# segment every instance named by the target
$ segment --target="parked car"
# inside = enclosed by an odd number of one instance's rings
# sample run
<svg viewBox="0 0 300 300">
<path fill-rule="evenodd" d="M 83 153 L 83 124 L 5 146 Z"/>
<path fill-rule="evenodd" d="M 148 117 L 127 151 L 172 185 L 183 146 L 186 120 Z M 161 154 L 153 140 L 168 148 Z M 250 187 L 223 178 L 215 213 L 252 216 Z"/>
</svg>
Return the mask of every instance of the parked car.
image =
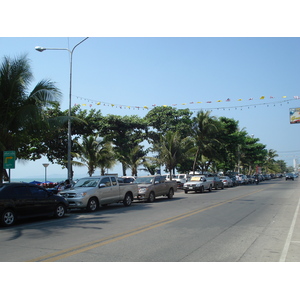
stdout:
<svg viewBox="0 0 300 300">
<path fill-rule="evenodd" d="M 291 173 L 287 173 L 285 177 L 286 177 L 286 180 L 294 180 L 294 174 Z"/>
<path fill-rule="evenodd" d="M 145 176 L 137 177 L 135 182 L 138 184 L 138 192 L 137 199 L 140 200 L 145 200 L 149 202 L 153 202 L 158 196 L 166 196 L 170 199 L 172 199 L 174 195 L 174 192 L 177 191 L 177 183 L 175 180 L 169 181 L 171 180 L 166 180 L 165 176 L 155 175 L 151 175 L 153 176 Z"/>
<path fill-rule="evenodd" d="M 233 183 L 232 179 L 228 176 L 220 176 L 220 178 L 222 181 L 224 185 L 224 187 L 233 187 Z"/>
<path fill-rule="evenodd" d="M 42 187 L 33 184 L 25 183 L 2 183 L 0 186 L 0 223 L 4 226 L 10 226 L 14 224 L 16 219 L 47 215 L 52 215 L 58 218 L 62 218 L 65 214 L 68 208 L 68 202 L 63 197 L 56 195 Z"/>
<path fill-rule="evenodd" d="M 236 176 L 230 176 L 228 177 L 232 180 L 233 186 L 238 186 L 239 184 L 239 183 L 236 178 Z"/>
<path fill-rule="evenodd" d="M 127 184 L 129 183 L 119 183 L 117 177 L 112 175 L 106 175 L 100 176 L 86 177 L 82 178 L 72 187 L 59 192 L 59 195 L 63 196 L 69 203 L 70 209 L 77 208 L 85 209 L 90 212 L 97 210 L 100 206 L 104 206 L 109 204 L 122 202 L 124 206 L 131 206 L 133 199 L 137 196 L 138 188 L 135 183 Z"/>
<path fill-rule="evenodd" d="M 185 183 L 184 182 L 183 189 L 186 194 L 189 191 L 199 192 L 201 193 L 207 190 L 210 192 L 212 191 L 212 183 L 207 181 L 207 179 L 205 175 L 196 175 L 191 177 L 190 181 L 189 181 Z"/>
<path fill-rule="evenodd" d="M 177 187 L 179 188 L 183 188 L 184 183 L 188 182 L 191 178 L 191 175 L 187 174 L 177 174 L 172 177 L 172 179 L 177 181 Z"/>
<path fill-rule="evenodd" d="M 205 178 L 207 179 L 207 181 L 212 183 L 212 186 L 216 191 L 218 188 L 223 189 L 224 189 L 224 185 L 221 179 L 217 176 L 213 176 Z"/>
<path fill-rule="evenodd" d="M 246 175 L 246 176 L 248 179 L 248 183 L 252 184 L 255 183 L 255 179 L 253 175 Z"/>
<path fill-rule="evenodd" d="M 248 180 L 247 176 L 242 174 L 238 174 L 237 176 L 236 174 L 236 178 L 240 186 L 241 183 L 242 184 L 248 184 Z"/>
</svg>

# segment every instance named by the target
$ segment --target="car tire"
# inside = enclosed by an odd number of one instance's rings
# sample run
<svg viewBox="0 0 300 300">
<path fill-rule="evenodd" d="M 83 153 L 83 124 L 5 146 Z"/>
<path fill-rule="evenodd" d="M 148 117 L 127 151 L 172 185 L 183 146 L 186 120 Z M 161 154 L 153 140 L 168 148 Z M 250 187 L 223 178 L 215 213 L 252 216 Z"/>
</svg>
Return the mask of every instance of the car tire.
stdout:
<svg viewBox="0 0 300 300">
<path fill-rule="evenodd" d="M 127 193 L 124 198 L 123 203 L 124 206 L 130 206 L 132 204 L 133 198 L 132 194 L 131 193 Z"/>
<path fill-rule="evenodd" d="M 14 211 L 10 209 L 6 209 L 2 214 L 1 216 L 1 220 L 0 221 L 1 225 L 6 226 L 4 227 L 10 226 L 14 224 L 16 219 L 16 216 Z"/>
<path fill-rule="evenodd" d="M 186 190 L 184 190 L 185 194 L 187 194 L 189 192 Z"/>
<path fill-rule="evenodd" d="M 93 212 L 97 210 L 99 206 L 99 204 L 98 199 L 94 197 L 94 198 L 89 199 L 88 203 L 86 208 L 88 212 Z"/>
<path fill-rule="evenodd" d="M 172 199 L 174 195 L 174 191 L 173 188 L 170 188 L 169 193 L 167 195 L 168 199 Z"/>
<path fill-rule="evenodd" d="M 57 206 L 54 212 L 54 217 L 56 218 L 60 218 L 64 217 L 65 213 L 66 213 L 66 209 L 65 205 L 61 204 L 57 205 Z"/>
<path fill-rule="evenodd" d="M 212 186 L 210 185 L 208 190 L 209 190 L 210 193 L 212 190 Z"/>
<path fill-rule="evenodd" d="M 147 200 L 147 202 L 153 202 L 155 200 L 155 196 L 154 192 L 151 192 Z"/>
</svg>

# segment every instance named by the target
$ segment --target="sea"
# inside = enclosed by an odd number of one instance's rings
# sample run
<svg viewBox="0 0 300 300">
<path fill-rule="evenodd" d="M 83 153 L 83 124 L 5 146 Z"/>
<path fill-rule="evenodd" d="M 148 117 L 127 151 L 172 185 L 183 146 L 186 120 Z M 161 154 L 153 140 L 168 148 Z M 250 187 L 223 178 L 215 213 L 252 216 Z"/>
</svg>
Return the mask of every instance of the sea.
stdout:
<svg viewBox="0 0 300 300">
<path fill-rule="evenodd" d="M 10 181 L 11 182 L 25 182 L 27 183 L 35 181 L 41 182 L 45 182 L 45 178 L 38 177 L 34 178 L 16 178 L 12 177 Z M 46 180 L 52 183 L 57 183 L 62 182 L 66 180 L 66 178 L 58 177 L 50 177 L 46 179 Z"/>
</svg>

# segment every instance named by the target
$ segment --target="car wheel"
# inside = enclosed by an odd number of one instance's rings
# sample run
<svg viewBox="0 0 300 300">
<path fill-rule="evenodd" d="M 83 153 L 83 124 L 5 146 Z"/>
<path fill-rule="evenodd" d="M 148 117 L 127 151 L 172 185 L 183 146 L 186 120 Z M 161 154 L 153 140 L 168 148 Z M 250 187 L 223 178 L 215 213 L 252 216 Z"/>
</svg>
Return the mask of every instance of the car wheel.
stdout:
<svg viewBox="0 0 300 300">
<path fill-rule="evenodd" d="M 209 188 L 209 192 L 213 191 L 212 190 L 212 186 L 210 184 Z"/>
<path fill-rule="evenodd" d="M 148 198 L 148 202 L 153 202 L 155 200 L 155 196 L 154 192 L 151 192 Z"/>
<path fill-rule="evenodd" d="M 200 193 L 203 193 L 204 191 L 204 186 L 201 186 L 200 191 Z"/>
<path fill-rule="evenodd" d="M 1 224 L 4 226 L 10 226 L 14 224 L 15 222 L 16 216 L 13 210 L 8 209 L 4 211 L 1 216 Z"/>
<path fill-rule="evenodd" d="M 186 195 L 188 192 L 187 190 L 184 191 Z"/>
<path fill-rule="evenodd" d="M 167 196 L 169 198 L 167 199 L 172 199 L 174 195 L 174 191 L 171 187 Z"/>
<path fill-rule="evenodd" d="M 132 194 L 128 193 L 127 193 L 124 198 L 123 203 L 124 206 L 130 206 L 132 204 L 133 198 Z"/>
<path fill-rule="evenodd" d="M 97 199 L 96 198 L 93 198 L 89 199 L 87 206 L 87 211 L 92 212 L 96 211 L 98 208 L 99 204 Z"/>
<path fill-rule="evenodd" d="M 63 204 L 59 204 L 56 208 L 54 212 L 54 217 L 57 218 L 61 218 L 65 215 L 66 211 L 66 208 Z"/>
</svg>

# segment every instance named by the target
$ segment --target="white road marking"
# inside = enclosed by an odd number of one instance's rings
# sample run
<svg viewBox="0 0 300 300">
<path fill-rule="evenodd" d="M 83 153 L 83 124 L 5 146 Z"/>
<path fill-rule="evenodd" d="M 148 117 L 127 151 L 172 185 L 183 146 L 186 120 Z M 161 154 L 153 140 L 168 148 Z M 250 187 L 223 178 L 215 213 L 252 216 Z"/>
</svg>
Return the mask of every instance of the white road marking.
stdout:
<svg viewBox="0 0 300 300">
<path fill-rule="evenodd" d="M 299 198 L 297 207 L 292 221 L 290 229 L 288 233 L 284 248 L 283 249 L 279 262 L 285 262 L 286 258 L 289 248 L 291 241 L 292 236 L 294 231 L 295 224 L 296 222 L 299 209 L 300 205 L 300 198 Z"/>
</svg>

